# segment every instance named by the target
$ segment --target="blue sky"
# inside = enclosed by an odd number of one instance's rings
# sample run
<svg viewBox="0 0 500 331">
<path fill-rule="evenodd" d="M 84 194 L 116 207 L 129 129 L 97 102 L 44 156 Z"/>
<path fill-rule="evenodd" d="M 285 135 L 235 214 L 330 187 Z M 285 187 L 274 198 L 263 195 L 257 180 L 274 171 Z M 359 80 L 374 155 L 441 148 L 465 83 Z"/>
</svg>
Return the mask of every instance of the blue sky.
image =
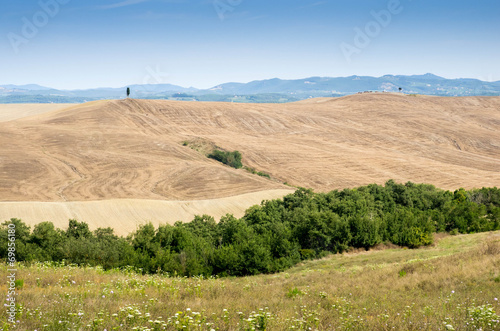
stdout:
<svg viewBox="0 0 500 331">
<path fill-rule="evenodd" d="M 429 72 L 449 78 L 476 78 L 492 81 L 500 80 L 500 0 L 461 1 L 399 0 L 201 0 L 43 0 L 3 1 L 0 18 L 0 84 L 23 84 L 34 83 L 62 89 L 101 87 L 121 87 L 129 84 L 162 83 L 208 88 L 224 82 L 245 82 L 276 77 L 285 79 L 302 78 L 313 76 L 333 76 L 401 74 L 421 74 Z"/>
</svg>

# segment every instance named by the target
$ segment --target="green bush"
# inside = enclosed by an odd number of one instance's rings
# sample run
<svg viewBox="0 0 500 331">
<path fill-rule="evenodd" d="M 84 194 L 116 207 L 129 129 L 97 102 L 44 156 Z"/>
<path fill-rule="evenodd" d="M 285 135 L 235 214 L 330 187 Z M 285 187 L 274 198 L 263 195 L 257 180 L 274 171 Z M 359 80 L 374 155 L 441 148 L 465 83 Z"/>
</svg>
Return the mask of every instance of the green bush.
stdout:
<svg viewBox="0 0 500 331">
<path fill-rule="evenodd" d="M 307 260 L 314 259 L 316 256 L 316 254 L 314 250 L 310 249 L 300 249 L 300 253 L 301 257 L 303 260 Z"/>
<path fill-rule="evenodd" d="M 433 238 L 432 233 L 423 231 L 421 228 L 417 227 L 413 227 L 409 229 L 408 234 L 408 240 L 406 244 L 409 248 L 416 248 L 429 245 L 433 243 Z"/>
<path fill-rule="evenodd" d="M 252 174 L 256 174 L 262 177 L 265 177 L 269 179 L 271 178 L 270 175 L 264 172 L 255 170 L 254 168 L 249 167 L 245 166 L 244 169 L 252 173 Z"/>
<path fill-rule="evenodd" d="M 216 160 L 222 163 L 230 166 L 237 169 L 242 168 L 242 164 L 241 160 L 242 158 L 241 153 L 237 151 L 229 152 L 227 151 L 213 150 L 213 152 L 208 155 L 208 157 Z"/>
<path fill-rule="evenodd" d="M 258 174 L 256 175 L 262 176 L 260 177 L 265 177 L 269 179 L 270 179 L 270 175 L 266 173 L 260 171 L 256 173 Z"/>
</svg>

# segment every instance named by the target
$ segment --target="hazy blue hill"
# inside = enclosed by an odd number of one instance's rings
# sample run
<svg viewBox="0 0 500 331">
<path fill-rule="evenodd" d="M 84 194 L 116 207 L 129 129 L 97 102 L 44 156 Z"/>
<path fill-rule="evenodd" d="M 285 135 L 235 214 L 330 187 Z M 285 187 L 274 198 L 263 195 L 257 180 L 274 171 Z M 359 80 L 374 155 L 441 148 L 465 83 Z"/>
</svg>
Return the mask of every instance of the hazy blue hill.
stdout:
<svg viewBox="0 0 500 331">
<path fill-rule="evenodd" d="M 447 79 L 433 74 L 431 73 L 426 73 L 428 74 L 418 75 L 414 75 L 406 76 L 402 75 L 394 76 L 395 77 L 408 79 L 413 80 L 428 80 L 426 81 L 433 80 L 440 81 L 447 80 Z"/>
<path fill-rule="evenodd" d="M 35 84 L 19 85 L 14 85 L 10 84 L 8 85 L 0 85 L 0 88 L 11 90 L 24 90 L 33 91 L 47 90 L 51 90 L 51 88 L 46 87 Z"/>
<path fill-rule="evenodd" d="M 487 82 L 476 79 L 448 79 L 428 73 L 423 75 L 385 75 L 381 77 L 361 76 L 337 77 L 313 77 L 291 80 L 284 80 L 276 78 L 264 80 L 258 80 L 247 83 L 240 83 L 234 82 L 221 84 L 208 89 L 187 88 L 170 84 L 159 84 L 129 85 L 132 91 L 131 98 L 212 101 L 247 102 L 287 102 L 316 97 L 333 97 L 347 95 L 367 91 L 375 91 L 398 92 L 400 87 L 404 93 L 446 96 L 500 96 L 500 81 L 494 82 Z M 126 97 L 126 87 L 116 88 L 98 88 L 83 90 L 58 90 L 33 84 L 26 85 L 0 85 L 0 103 L 25 102 L 78 102 L 103 99 L 120 99 Z"/>
</svg>

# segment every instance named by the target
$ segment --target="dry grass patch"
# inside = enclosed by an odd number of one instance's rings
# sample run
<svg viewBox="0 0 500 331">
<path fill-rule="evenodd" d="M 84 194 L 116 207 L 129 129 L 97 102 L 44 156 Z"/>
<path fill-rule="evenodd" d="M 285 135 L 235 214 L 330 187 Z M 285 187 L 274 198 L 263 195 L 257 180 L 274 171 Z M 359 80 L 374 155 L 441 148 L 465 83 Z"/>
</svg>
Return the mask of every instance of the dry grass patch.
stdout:
<svg viewBox="0 0 500 331">
<path fill-rule="evenodd" d="M 291 329 L 334 330 L 436 330 L 441 329 L 472 330 L 476 329 L 493 330 L 499 328 L 497 313 L 500 309 L 499 297 L 500 247 L 499 232 L 444 237 L 436 247 L 415 250 L 401 249 L 389 249 L 359 254 L 333 255 L 318 261 L 308 261 L 284 273 L 238 278 L 183 278 L 158 275 L 143 276 L 133 272 L 113 271 L 106 272 L 99 268 L 86 268 L 37 264 L 27 267 L 19 267 L 18 278 L 24 280 L 24 286 L 18 290 L 19 316 L 18 330 L 101 330 L 105 329 L 166 330 L 287 330 Z M 0 300 L 5 300 L 6 288 L 3 284 L 0 288 Z M 0 311 L 0 318 L 5 319 L 5 311 Z M 0 277 L 4 277 L 7 269 L 3 268 Z"/>
</svg>

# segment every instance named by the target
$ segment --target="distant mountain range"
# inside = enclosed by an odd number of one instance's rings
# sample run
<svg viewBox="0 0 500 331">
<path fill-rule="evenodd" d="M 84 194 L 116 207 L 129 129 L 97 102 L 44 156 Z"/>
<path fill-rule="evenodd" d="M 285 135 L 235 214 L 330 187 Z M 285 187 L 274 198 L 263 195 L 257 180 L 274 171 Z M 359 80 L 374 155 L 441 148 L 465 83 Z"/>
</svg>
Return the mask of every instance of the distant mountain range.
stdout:
<svg viewBox="0 0 500 331">
<path fill-rule="evenodd" d="M 131 85 L 120 88 L 100 88 L 81 90 L 59 90 L 34 84 L 22 85 L 0 85 L 0 103 L 76 103 L 104 99 L 118 99 L 126 97 L 126 87 L 130 87 L 132 98 L 208 101 L 251 102 L 288 102 L 301 100 L 314 97 L 334 97 L 347 95 L 365 91 L 396 92 L 401 88 L 403 93 L 445 96 L 500 96 L 500 81 L 492 82 L 487 82 L 475 79 L 448 79 L 431 74 L 407 76 L 397 75 L 387 75 L 380 77 L 361 76 L 339 77 L 315 77 L 293 80 L 284 80 L 276 78 L 245 83 L 225 83 L 209 89 L 186 88 L 169 84 Z"/>
</svg>

